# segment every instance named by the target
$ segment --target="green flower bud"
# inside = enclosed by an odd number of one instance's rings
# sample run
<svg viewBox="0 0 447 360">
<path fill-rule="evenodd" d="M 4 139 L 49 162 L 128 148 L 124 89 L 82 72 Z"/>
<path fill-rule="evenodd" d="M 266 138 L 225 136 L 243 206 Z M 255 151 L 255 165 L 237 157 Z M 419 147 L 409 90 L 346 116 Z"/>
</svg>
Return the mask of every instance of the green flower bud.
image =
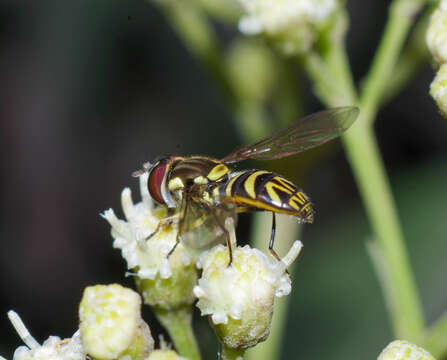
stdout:
<svg viewBox="0 0 447 360">
<path fill-rule="evenodd" d="M 424 349 L 407 341 L 403 340 L 397 340 L 390 343 L 382 352 L 378 358 L 378 360 L 436 360 L 433 356 Z"/>
<path fill-rule="evenodd" d="M 439 6 L 433 13 L 430 19 L 426 34 L 426 40 L 427 46 L 433 56 L 437 62 L 441 64 L 447 62 L 447 0 L 442 0 L 439 5 Z"/>
<path fill-rule="evenodd" d="M 447 64 L 443 64 L 438 71 L 435 77 L 430 86 L 430 94 L 434 99 L 439 109 L 443 116 L 447 118 Z"/>
<path fill-rule="evenodd" d="M 33 338 L 23 323 L 18 314 L 13 311 L 8 311 L 8 317 L 22 340 L 27 345 L 18 347 L 14 353 L 13 360 L 85 360 L 86 356 L 80 338 L 80 334 L 78 330 L 72 337 L 73 338 L 61 340 L 58 336 L 51 336 L 41 345 Z"/>
<path fill-rule="evenodd" d="M 302 246 L 300 242 L 295 242 L 288 254 L 283 260 L 279 262 L 268 257 L 257 249 L 253 249 L 248 246 L 234 248 L 232 265 L 228 266 L 229 253 L 226 247 L 219 245 L 201 256 L 198 264 L 203 268 L 202 277 L 193 291 L 199 299 L 197 305 L 201 311 L 201 315 L 210 315 L 210 322 L 219 338 L 225 347 L 233 349 L 245 349 L 265 340 L 269 334 L 273 308 L 274 297 L 286 295 L 291 292 L 291 284 L 289 275 L 285 273 L 286 267 L 292 263 L 298 255 Z"/>
<path fill-rule="evenodd" d="M 245 34 L 250 35 L 263 33 L 280 47 L 285 53 L 292 54 L 297 54 L 305 52 L 309 50 L 319 36 L 319 32 L 339 6 L 338 0 L 283 0 L 279 1 L 263 0 L 239 0 L 247 15 L 239 21 L 239 30 Z"/>
<path fill-rule="evenodd" d="M 142 319 L 140 314 L 141 300 L 137 293 L 118 284 L 90 286 L 85 289 L 79 309 L 81 340 L 86 352 L 94 358 L 103 360 L 114 359 L 144 359 L 153 349 L 154 343 L 148 326 Z"/>
<path fill-rule="evenodd" d="M 115 240 L 113 246 L 120 249 L 129 269 L 133 270 L 136 277 L 136 283 L 142 293 L 145 303 L 151 305 L 169 309 L 185 304 L 191 305 L 194 300 L 192 290 L 197 280 L 197 271 L 194 264 L 195 255 L 187 250 L 182 243 L 178 244 L 174 252 L 168 257 L 170 252 L 176 244 L 178 228 L 176 223 L 166 226 L 154 234 L 161 220 L 167 217 L 167 206 L 160 206 L 154 207 L 154 203 L 149 194 L 147 186 L 148 175 L 143 173 L 140 177 L 140 189 L 142 197 L 142 201 L 136 204 L 133 203 L 130 189 L 126 188 L 122 191 L 121 200 L 124 213 L 127 221 L 118 219 L 112 209 L 106 210 L 102 216 L 109 222 L 112 227 L 111 233 Z"/>
</svg>

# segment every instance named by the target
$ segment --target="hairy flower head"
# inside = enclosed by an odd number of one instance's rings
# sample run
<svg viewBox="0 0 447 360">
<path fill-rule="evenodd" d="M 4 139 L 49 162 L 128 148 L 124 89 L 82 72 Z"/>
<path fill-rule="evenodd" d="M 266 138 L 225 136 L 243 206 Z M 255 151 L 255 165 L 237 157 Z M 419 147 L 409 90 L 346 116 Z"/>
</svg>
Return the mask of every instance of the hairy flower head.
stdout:
<svg viewBox="0 0 447 360">
<path fill-rule="evenodd" d="M 436 360 L 433 356 L 424 349 L 416 345 L 404 340 L 397 340 L 390 343 L 382 352 L 378 358 L 378 360 Z"/>
<path fill-rule="evenodd" d="M 15 350 L 13 358 L 15 360 L 85 360 L 86 358 L 84 349 L 80 339 L 80 334 L 78 330 L 71 338 L 62 340 L 56 336 L 51 336 L 41 345 L 32 337 L 23 323 L 18 314 L 13 311 L 9 311 L 8 316 L 11 322 L 26 346 L 20 346 Z"/>
<path fill-rule="evenodd" d="M 130 189 L 126 188 L 122 191 L 121 201 L 126 221 L 118 219 L 112 209 L 106 210 L 102 215 L 112 226 L 111 233 L 114 240 L 113 247 L 120 249 L 129 269 L 133 269 L 138 277 L 142 279 L 155 279 L 158 273 L 163 280 L 169 278 L 172 274 L 171 261 L 179 261 L 186 266 L 190 265 L 192 261 L 190 254 L 186 251 L 182 244 L 178 245 L 174 253 L 176 256 L 167 257 L 176 244 L 177 226 L 175 222 L 162 228 L 154 234 L 160 221 L 167 217 L 167 208 L 163 206 L 154 206 L 154 202 L 150 196 L 147 187 L 148 174 L 142 174 L 140 178 L 140 190 L 142 197 L 142 201 L 136 204 L 133 203 Z"/>
<path fill-rule="evenodd" d="M 435 77 L 430 86 L 430 94 L 435 101 L 440 111 L 444 117 L 447 117 L 447 64 L 443 64 L 439 69 Z"/>
<path fill-rule="evenodd" d="M 199 300 L 197 304 L 203 315 L 209 315 L 211 322 L 218 336 L 224 345 L 230 348 L 248 348 L 266 339 L 269 333 L 272 314 L 274 298 L 289 294 L 291 290 L 290 276 L 285 272 L 286 268 L 297 256 L 302 246 L 300 242 L 295 242 L 287 256 L 281 262 L 269 258 L 259 250 L 247 246 L 234 248 L 232 265 L 228 267 L 229 253 L 226 247 L 219 245 L 201 256 L 199 264 L 203 269 L 202 277 L 193 291 Z"/>
<path fill-rule="evenodd" d="M 315 40 L 317 36 L 318 28 L 327 21 L 330 16 L 335 12 L 339 5 L 338 0 L 239 0 L 246 14 L 239 22 L 239 27 L 240 31 L 248 35 L 263 33 L 279 42 L 284 51 L 289 53 L 300 52 L 308 50 Z"/>
<path fill-rule="evenodd" d="M 435 59 L 439 64 L 447 63 L 447 0 L 441 0 L 438 7 L 431 16 L 429 24 L 427 29 L 426 36 L 426 40 L 427 46 Z"/>
</svg>

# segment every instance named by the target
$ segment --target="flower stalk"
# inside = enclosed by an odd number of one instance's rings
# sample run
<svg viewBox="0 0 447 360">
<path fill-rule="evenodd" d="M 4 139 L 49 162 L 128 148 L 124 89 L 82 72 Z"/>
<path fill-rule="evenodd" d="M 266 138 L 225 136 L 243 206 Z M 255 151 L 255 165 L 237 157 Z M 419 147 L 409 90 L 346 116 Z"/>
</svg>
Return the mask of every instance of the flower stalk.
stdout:
<svg viewBox="0 0 447 360">
<path fill-rule="evenodd" d="M 200 360 L 201 357 L 197 342 L 192 327 L 192 314 L 191 309 L 188 305 L 184 307 L 171 310 L 167 310 L 159 307 L 154 307 L 153 310 L 159 321 L 167 330 L 179 353 L 183 356 L 190 360 Z"/>
<path fill-rule="evenodd" d="M 358 103 L 360 114 L 356 123 L 342 138 L 346 153 L 352 169 L 377 240 L 380 244 L 393 286 L 382 290 L 392 289 L 392 293 L 386 294 L 395 336 L 411 339 L 417 338 L 424 328 L 424 323 L 421 304 L 411 269 L 391 191 L 375 137 L 372 125 L 378 110 L 383 92 L 387 87 L 389 78 L 391 78 L 408 31 L 418 10 L 422 7 L 424 1 L 395 0 L 390 6 L 390 17 L 376 55 L 366 79 L 364 88 L 358 101 L 346 58 L 343 41 L 331 41 L 326 44 L 335 49 L 325 49 L 326 53 L 337 54 L 327 58 L 326 66 L 329 79 L 325 76 L 324 84 L 320 76 L 315 76 L 318 69 L 314 65 L 315 59 L 305 59 L 304 63 L 315 86 L 321 101 L 330 107 Z M 318 91 L 318 89 L 327 89 L 327 84 L 332 84 L 339 82 L 338 97 L 329 91 Z M 343 99 L 342 103 L 336 99 Z"/>
</svg>

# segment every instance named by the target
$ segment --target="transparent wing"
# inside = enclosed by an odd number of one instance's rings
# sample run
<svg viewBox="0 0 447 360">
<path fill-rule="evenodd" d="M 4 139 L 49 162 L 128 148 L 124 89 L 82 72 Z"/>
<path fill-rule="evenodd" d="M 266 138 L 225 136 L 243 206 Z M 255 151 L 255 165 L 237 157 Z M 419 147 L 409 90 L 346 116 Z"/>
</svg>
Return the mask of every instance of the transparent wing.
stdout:
<svg viewBox="0 0 447 360">
<path fill-rule="evenodd" d="M 359 109 L 356 107 L 340 107 L 315 113 L 297 120 L 288 126 L 269 136 L 253 144 L 241 148 L 222 159 L 223 163 L 232 163 L 250 158 L 261 160 L 268 160 L 280 158 L 304 151 L 322 144 L 339 136 L 351 126 L 359 114 Z"/>
<path fill-rule="evenodd" d="M 180 240 L 184 246 L 192 250 L 203 251 L 220 242 L 224 243 L 226 240 L 226 235 L 224 229 L 226 219 L 230 217 L 234 219 L 235 225 L 237 220 L 236 209 L 233 204 L 223 202 L 216 205 L 211 205 L 201 199 L 189 195 L 185 192 L 185 196 L 182 202 L 181 215 L 179 222 Z"/>
</svg>

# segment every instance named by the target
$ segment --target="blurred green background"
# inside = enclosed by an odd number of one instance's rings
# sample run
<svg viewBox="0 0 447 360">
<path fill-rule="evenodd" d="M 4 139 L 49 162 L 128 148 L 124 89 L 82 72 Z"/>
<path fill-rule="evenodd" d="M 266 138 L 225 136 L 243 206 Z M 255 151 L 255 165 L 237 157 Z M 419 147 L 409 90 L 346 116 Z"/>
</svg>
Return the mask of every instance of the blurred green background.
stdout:
<svg viewBox="0 0 447 360">
<path fill-rule="evenodd" d="M 145 161 L 165 153 L 202 154 L 220 157 L 242 144 L 231 115 L 219 90 L 197 61 L 185 49 L 156 7 L 145 1 L 0 1 L 0 142 L 1 150 L 0 283 L 0 354 L 10 359 L 20 340 L 7 320 L 6 313 L 11 308 L 20 314 L 37 340 L 42 341 L 52 334 L 67 338 L 77 329 L 77 307 L 84 287 L 92 284 L 117 282 L 132 286 L 132 280 L 124 278 L 125 265 L 118 251 L 113 249 L 108 225 L 98 214 L 108 208 L 120 209 L 120 193 L 123 187 L 131 186 L 137 199 L 137 181 L 129 176 Z M 292 305 L 284 339 L 282 358 L 317 359 L 374 359 L 392 337 L 383 297 L 365 247 L 371 233 L 352 177 L 339 143 L 334 143 L 325 148 L 325 157 L 312 151 L 283 161 L 239 166 L 266 166 L 299 183 L 311 197 L 317 208 L 316 224 L 306 226 L 301 238 L 305 245 L 293 278 Z M 442 119 L 427 92 L 434 73 L 428 64 L 406 90 L 380 112 L 376 127 L 383 156 L 390 176 L 427 320 L 431 321 L 447 309 L 447 192 L 447 121 Z M 363 2 L 350 0 L 351 27 L 347 44 L 355 77 L 360 79 L 367 69 L 386 19 L 386 0 Z M 200 333 L 205 359 L 215 358 L 215 341 L 207 322 L 197 316 L 195 325 Z M 320 109 L 305 81 L 303 90 L 304 114 Z M 230 25 L 216 24 L 220 36 L 229 44 L 237 32 Z M 239 239 L 248 239 L 250 216 L 243 214 L 240 218 Z M 144 314 L 155 333 L 162 332 L 148 310 Z"/>
</svg>

